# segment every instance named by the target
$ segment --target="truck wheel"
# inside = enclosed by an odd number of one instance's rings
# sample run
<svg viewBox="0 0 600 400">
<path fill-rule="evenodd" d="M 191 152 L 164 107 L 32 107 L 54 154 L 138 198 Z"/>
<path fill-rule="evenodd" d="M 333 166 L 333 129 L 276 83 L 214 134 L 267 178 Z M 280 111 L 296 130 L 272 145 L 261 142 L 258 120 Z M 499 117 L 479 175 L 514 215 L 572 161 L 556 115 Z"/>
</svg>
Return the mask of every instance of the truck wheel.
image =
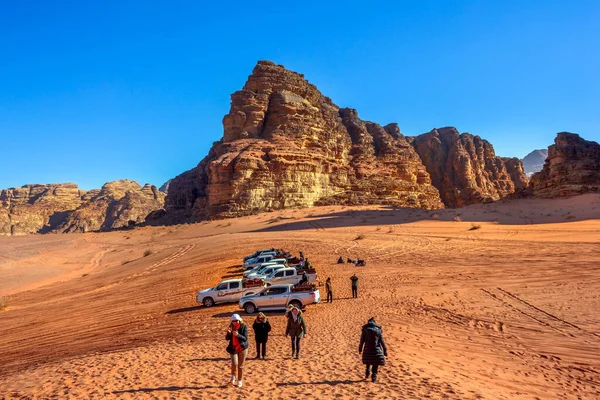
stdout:
<svg viewBox="0 0 600 400">
<path fill-rule="evenodd" d="M 297 308 L 300 309 L 302 308 L 302 303 L 300 301 L 294 300 L 291 303 L 290 301 L 290 305 L 292 305 Z"/>
<path fill-rule="evenodd" d="M 256 311 L 256 306 L 252 303 L 246 303 L 244 306 L 246 313 L 251 314 L 255 313 Z"/>
<path fill-rule="evenodd" d="M 203 303 L 205 307 L 210 307 L 214 305 L 215 304 L 214 300 L 210 297 L 207 297 L 203 299 Z"/>
</svg>

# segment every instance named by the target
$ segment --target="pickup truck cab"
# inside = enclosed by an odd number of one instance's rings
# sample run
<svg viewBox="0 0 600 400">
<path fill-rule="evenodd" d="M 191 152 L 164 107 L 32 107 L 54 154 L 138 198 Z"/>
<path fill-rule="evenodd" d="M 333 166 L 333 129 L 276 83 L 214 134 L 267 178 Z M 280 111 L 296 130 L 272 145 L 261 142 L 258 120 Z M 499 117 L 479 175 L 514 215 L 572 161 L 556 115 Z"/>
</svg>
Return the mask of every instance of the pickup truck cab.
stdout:
<svg viewBox="0 0 600 400">
<path fill-rule="evenodd" d="M 256 293 L 262 290 L 264 286 L 245 287 L 243 279 L 233 279 L 231 280 L 226 280 L 217 285 L 216 287 L 203 290 L 198 292 L 196 296 L 196 301 L 200 304 L 202 304 L 207 307 L 213 306 L 214 304 L 223 303 L 237 302 L 244 296 Z"/>
<path fill-rule="evenodd" d="M 272 265 L 268 265 L 254 273 L 248 275 L 247 278 L 252 279 L 259 278 L 263 279 L 271 274 L 275 271 L 279 270 L 286 267 L 284 265 L 276 264 Z"/>
<path fill-rule="evenodd" d="M 271 274 L 265 277 L 265 281 L 268 287 L 269 285 L 288 284 L 296 284 L 300 282 L 303 273 L 306 273 L 309 284 L 315 281 L 319 278 L 314 270 L 307 270 L 304 272 L 296 270 L 296 268 L 290 267 L 285 267 L 272 272 Z"/>
<path fill-rule="evenodd" d="M 275 258 L 275 253 L 265 253 L 255 258 L 251 259 L 250 259 L 245 262 L 244 262 L 243 266 L 245 269 L 249 269 L 253 268 L 258 265 L 269 261 Z"/>
<path fill-rule="evenodd" d="M 274 262 L 268 261 L 270 262 L 263 263 L 251 269 L 246 270 L 243 272 L 243 276 L 245 277 L 260 271 L 264 269 L 264 268 L 268 266 L 281 265 Z"/>
<path fill-rule="evenodd" d="M 250 259 L 255 258 L 259 256 L 264 253 L 270 252 L 273 250 L 271 249 L 261 249 L 263 250 L 258 250 L 256 251 L 252 254 L 244 257 L 243 261 L 245 262 L 246 261 Z"/>
<path fill-rule="evenodd" d="M 245 310 L 248 314 L 252 314 L 258 311 L 262 311 L 284 309 L 290 304 L 302 309 L 307 305 L 320 302 L 320 294 L 318 289 L 307 291 L 294 291 L 294 286 L 290 284 L 284 285 L 275 285 L 264 289 L 259 293 L 242 297 L 239 302 L 239 307 Z"/>
</svg>

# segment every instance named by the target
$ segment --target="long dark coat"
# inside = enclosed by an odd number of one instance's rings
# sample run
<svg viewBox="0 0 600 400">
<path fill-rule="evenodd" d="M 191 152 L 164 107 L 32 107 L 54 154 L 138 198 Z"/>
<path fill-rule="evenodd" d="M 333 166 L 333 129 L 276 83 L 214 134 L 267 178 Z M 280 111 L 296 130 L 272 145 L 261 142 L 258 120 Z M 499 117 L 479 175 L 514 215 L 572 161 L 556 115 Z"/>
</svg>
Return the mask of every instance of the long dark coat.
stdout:
<svg viewBox="0 0 600 400">
<path fill-rule="evenodd" d="M 246 324 L 241 324 L 238 330 L 238 340 L 243 350 L 248 348 L 248 329 Z M 229 344 L 226 349 L 229 354 L 234 354 L 236 353 L 235 349 L 233 345 L 233 334 L 227 332 L 225 340 L 229 340 Z"/>
<path fill-rule="evenodd" d="M 266 342 L 268 338 L 268 334 L 271 330 L 271 326 L 267 318 L 265 318 L 263 322 L 260 322 L 256 320 L 253 324 L 253 328 L 255 336 L 256 341 L 261 343 Z"/>
<path fill-rule="evenodd" d="M 290 335 L 292 338 L 297 337 L 302 338 L 307 332 L 306 325 L 303 316 L 302 312 L 299 312 L 296 321 L 293 320 L 292 312 L 290 312 L 287 317 L 288 318 L 286 330 L 286 335 Z"/>
<path fill-rule="evenodd" d="M 381 327 L 373 321 L 369 321 L 364 327 L 363 325 L 359 348 L 359 353 L 362 353 L 362 360 L 363 364 L 374 365 L 385 365 L 385 358 L 387 355 L 387 348 L 382 333 Z"/>
</svg>

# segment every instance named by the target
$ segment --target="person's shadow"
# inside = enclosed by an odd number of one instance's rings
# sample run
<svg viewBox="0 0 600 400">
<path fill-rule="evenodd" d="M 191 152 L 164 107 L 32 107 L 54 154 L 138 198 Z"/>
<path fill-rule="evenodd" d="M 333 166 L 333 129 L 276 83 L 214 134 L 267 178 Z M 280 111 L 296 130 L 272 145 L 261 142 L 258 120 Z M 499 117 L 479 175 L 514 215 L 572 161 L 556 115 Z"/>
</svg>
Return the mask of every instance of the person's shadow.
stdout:
<svg viewBox="0 0 600 400">
<path fill-rule="evenodd" d="M 230 386 L 226 384 L 227 385 L 214 386 L 216 385 L 198 386 L 171 386 L 151 388 L 147 388 L 127 389 L 123 390 L 113 391 L 112 394 L 138 393 L 148 393 L 162 391 L 172 392 L 176 392 L 182 390 L 204 390 L 209 389 L 224 388 Z"/>
</svg>

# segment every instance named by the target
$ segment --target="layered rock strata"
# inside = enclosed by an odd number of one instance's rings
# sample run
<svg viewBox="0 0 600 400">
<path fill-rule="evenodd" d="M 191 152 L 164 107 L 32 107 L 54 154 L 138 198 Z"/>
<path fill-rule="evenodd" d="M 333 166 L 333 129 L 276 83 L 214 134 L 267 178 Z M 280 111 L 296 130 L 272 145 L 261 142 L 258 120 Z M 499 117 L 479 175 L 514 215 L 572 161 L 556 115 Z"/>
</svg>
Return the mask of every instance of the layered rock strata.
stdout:
<svg viewBox="0 0 600 400">
<path fill-rule="evenodd" d="M 360 120 L 355 110 L 339 108 L 299 74 L 287 70 L 283 67 L 267 61 L 260 61 L 242 90 L 232 94 L 231 110 L 223 119 L 224 132 L 222 140 L 214 144 L 209 154 L 197 167 L 174 178 L 169 187 L 166 205 L 168 212 L 186 211 L 195 220 L 238 216 L 266 210 L 302 207 L 324 204 L 382 204 L 433 209 L 443 207 L 438 193 L 414 149 L 393 125 L 385 128 L 373 123 Z"/>
<path fill-rule="evenodd" d="M 529 186 L 532 196 L 544 198 L 567 196 L 600 191 L 600 146 L 597 142 L 583 140 L 578 134 L 564 132 L 557 134 L 553 145 L 549 146 L 547 158 L 541 171 L 532 175 Z"/>
<path fill-rule="evenodd" d="M 76 184 L 27 185 L 20 188 L 5 189 L 0 192 L 0 235 L 23 235 L 33 233 L 64 232 L 82 232 L 115 229 L 143 222 L 149 213 L 163 207 L 165 195 L 152 185 L 141 186 L 133 181 L 123 180 L 106 183 L 102 189 L 87 191 L 79 190 Z"/>
</svg>

